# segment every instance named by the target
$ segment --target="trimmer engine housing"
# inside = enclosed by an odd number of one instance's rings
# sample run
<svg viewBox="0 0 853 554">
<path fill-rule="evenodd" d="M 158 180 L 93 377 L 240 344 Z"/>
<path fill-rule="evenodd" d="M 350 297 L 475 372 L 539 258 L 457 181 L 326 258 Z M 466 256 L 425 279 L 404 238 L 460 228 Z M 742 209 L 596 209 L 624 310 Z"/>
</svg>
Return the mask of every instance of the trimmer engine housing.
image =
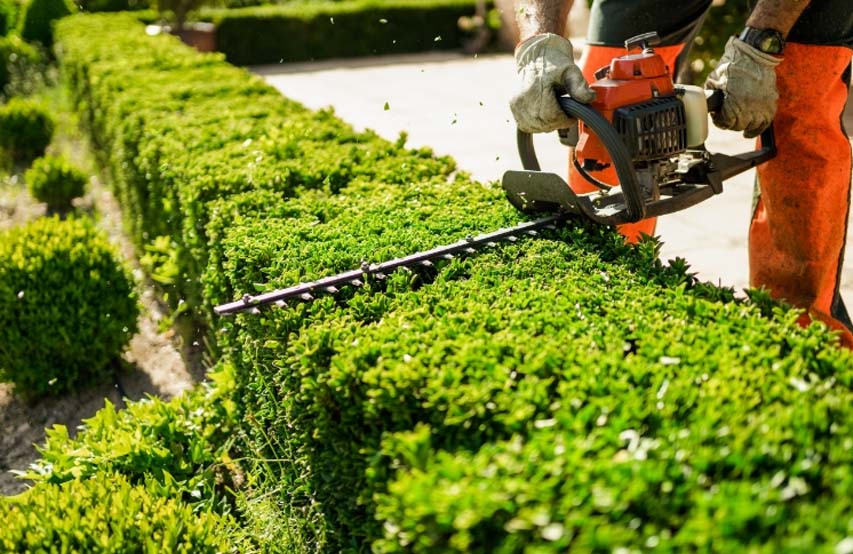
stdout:
<svg viewBox="0 0 853 554">
<path fill-rule="evenodd" d="M 561 142 L 572 148 L 572 163 L 578 177 L 586 180 L 596 192 L 580 194 L 573 192 L 563 178 L 554 174 L 541 172 L 530 134 L 518 131 L 519 151 L 525 171 L 507 171 L 503 179 L 503 186 L 511 203 L 523 212 L 559 211 L 582 214 L 594 221 L 606 224 L 621 224 L 682 210 L 723 191 L 722 181 L 776 156 L 772 126 L 762 134 L 760 150 L 732 156 L 708 153 L 704 144 L 708 134 L 708 112 L 720 109 L 724 93 L 687 85 L 674 85 L 665 62 L 651 47 L 659 42 L 657 33 L 648 33 L 625 41 L 627 52 L 596 72 L 591 88 L 596 92 L 596 99 L 588 106 L 558 92 L 557 100 L 567 115 L 580 121 L 576 127 L 559 131 Z"/>
<path fill-rule="evenodd" d="M 608 67 L 601 68 L 596 74 L 596 80 L 590 85 L 597 95 L 591 106 L 612 124 L 625 143 L 633 161 L 655 160 L 679 154 L 687 148 L 687 122 L 683 104 L 678 98 L 667 67 L 662 57 L 653 50 L 648 43 L 658 35 L 650 34 L 634 38 L 625 46 L 630 49 L 642 46 L 641 53 L 628 54 L 614 59 Z M 579 159 L 588 160 L 586 166 L 591 170 L 597 165 L 610 164 L 610 158 L 607 150 L 594 133 L 589 132 L 586 125 L 581 121 L 576 152 Z"/>
</svg>

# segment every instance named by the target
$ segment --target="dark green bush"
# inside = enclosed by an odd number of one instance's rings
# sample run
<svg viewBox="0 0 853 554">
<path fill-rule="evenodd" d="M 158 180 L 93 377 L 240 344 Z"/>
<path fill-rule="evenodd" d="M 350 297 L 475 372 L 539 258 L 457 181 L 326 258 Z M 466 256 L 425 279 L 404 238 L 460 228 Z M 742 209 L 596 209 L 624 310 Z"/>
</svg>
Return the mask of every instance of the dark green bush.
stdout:
<svg viewBox="0 0 853 554">
<path fill-rule="evenodd" d="M 144 10 L 150 7 L 150 3 L 148 0 L 83 0 L 77 3 L 83 12 L 114 12 L 136 10 Z"/>
<path fill-rule="evenodd" d="M 9 32 L 15 28 L 15 23 L 17 12 L 17 3 L 13 0 L 0 0 L 0 37 L 3 37 L 9 34 Z"/>
<path fill-rule="evenodd" d="M 0 239 L 0 379 L 16 384 L 16 392 L 28 395 L 52 393 L 78 388 L 102 377 L 109 369 L 109 363 L 121 353 L 136 329 L 138 306 L 132 276 L 119 260 L 107 240 L 87 218 L 62 221 L 55 217 L 41 219 L 3 233 Z"/>
<path fill-rule="evenodd" d="M 0 98 L 32 93 L 44 81 L 44 57 L 39 49 L 27 43 L 14 34 L 7 37 L 0 37 Z"/>
<path fill-rule="evenodd" d="M 460 48 L 465 35 L 458 25 L 459 17 L 473 15 L 475 0 L 401 0 L 387 1 L 365 0 L 347 0 L 342 2 L 324 1 L 292 2 L 280 5 L 218 11 L 206 14 L 217 24 L 217 49 L 225 54 L 228 61 L 240 65 L 302 61 L 338 57 L 350 57 Z"/>
<path fill-rule="evenodd" d="M 74 166 L 66 158 L 51 156 L 46 156 L 36 160 L 25 174 L 25 181 L 32 196 L 40 202 L 46 203 L 49 211 L 66 211 L 71 209 L 73 199 L 83 195 L 89 178 L 86 173 Z"/>
<path fill-rule="evenodd" d="M 5 105 L 0 106 L 0 149 L 6 152 L 14 159 L 22 161 L 28 161 L 44 155 L 46 149 L 52 140 L 55 124 L 53 118 L 43 105 L 35 101 L 17 98 L 13 98 Z"/>
<path fill-rule="evenodd" d="M 162 19 L 170 22 L 173 29 L 178 30 L 184 29 L 190 15 L 195 13 L 202 5 L 209 4 L 211 0 L 153 0 L 152 5 L 158 12 Z"/>
<path fill-rule="evenodd" d="M 201 309 L 217 346 L 236 369 L 238 432 L 248 481 L 256 488 L 243 513 L 249 527 L 260 524 L 265 549 L 284 552 L 499 552 L 598 552 L 664 551 L 713 552 L 828 551 L 849 535 L 851 401 L 853 397 L 853 359 L 821 324 L 800 330 L 796 312 L 770 302 L 736 300 L 733 291 L 695 282 L 683 260 L 662 265 L 652 240 L 630 248 L 610 229 L 570 221 L 561 229 L 431 269 L 394 274 L 385 281 L 258 316 L 218 319 Z M 215 56 L 200 56 L 166 38 L 149 38 L 126 18 L 76 17 L 60 22 L 61 62 L 87 126 L 133 222 L 135 238 L 193 307 L 300 281 L 454 240 L 520 220 L 496 187 L 453 174 L 453 162 L 355 131 L 328 112 L 311 113 Z"/>
<path fill-rule="evenodd" d="M 22 11 L 19 31 L 22 38 L 28 41 L 41 43 L 45 48 L 50 49 L 53 44 L 53 33 L 52 26 L 54 22 L 77 11 L 77 7 L 69 0 L 29 0 Z"/>
<path fill-rule="evenodd" d="M 162 552 L 219 554 L 228 550 L 228 528 L 233 524 L 229 520 L 210 513 L 194 513 L 190 507 L 162 496 L 144 485 L 132 486 L 123 476 L 106 472 L 88 479 L 70 481 L 60 485 L 41 484 L 16 497 L 0 499 L 0 547 L 4 552 L 77 553 L 103 554 L 125 552 L 153 554 Z"/>
</svg>

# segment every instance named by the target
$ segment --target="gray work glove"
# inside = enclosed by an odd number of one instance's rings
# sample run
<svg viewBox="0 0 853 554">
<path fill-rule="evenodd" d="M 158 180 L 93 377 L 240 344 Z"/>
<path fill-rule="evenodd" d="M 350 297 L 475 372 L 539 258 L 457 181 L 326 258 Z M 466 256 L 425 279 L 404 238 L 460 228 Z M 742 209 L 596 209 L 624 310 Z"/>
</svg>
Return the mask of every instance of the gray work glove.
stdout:
<svg viewBox="0 0 853 554">
<path fill-rule="evenodd" d="M 724 100 L 721 110 L 712 114 L 714 123 L 720 128 L 744 132 L 744 136 L 748 138 L 756 137 L 771 124 L 775 115 L 778 96 L 775 68 L 781 61 L 780 57 L 762 52 L 735 37 L 731 37 L 727 43 L 724 54 L 716 68 L 708 77 L 705 83 L 705 88 L 722 90 L 725 94 Z"/>
<path fill-rule="evenodd" d="M 520 90 L 510 99 L 510 106 L 519 129 L 529 133 L 547 132 L 569 127 L 575 122 L 561 108 L 556 100 L 555 87 L 564 88 L 573 99 L 586 104 L 594 100 L 596 94 L 587 84 L 580 69 L 574 62 L 572 45 L 568 39 L 554 34 L 548 33 L 534 36 L 521 43 L 516 50 L 515 57 L 522 84 Z"/>
</svg>

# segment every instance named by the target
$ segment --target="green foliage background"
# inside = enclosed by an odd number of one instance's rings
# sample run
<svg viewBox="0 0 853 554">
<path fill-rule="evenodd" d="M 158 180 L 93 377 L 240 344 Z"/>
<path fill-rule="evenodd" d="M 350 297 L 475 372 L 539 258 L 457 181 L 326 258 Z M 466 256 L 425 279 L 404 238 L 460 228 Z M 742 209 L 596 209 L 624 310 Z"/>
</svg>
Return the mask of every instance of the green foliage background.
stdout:
<svg viewBox="0 0 853 554">
<path fill-rule="evenodd" d="M 152 554 L 164 552 L 221 554 L 230 548 L 224 524 L 220 517 L 210 513 L 194 513 L 189 506 L 157 494 L 156 487 L 133 486 L 121 475 L 103 472 L 89 479 L 72 481 L 58 485 L 41 484 L 14 498 L 0 497 L 0 518 L 4 523 L 0 538 L 0 547 L 6 552 L 40 552 L 49 553 L 84 552 L 94 554 L 129 552 Z"/>
<path fill-rule="evenodd" d="M 15 28 L 17 12 L 17 3 L 13 0 L 0 0 L 0 37 L 6 36 L 9 32 Z"/>
<path fill-rule="evenodd" d="M 690 59 L 691 63 L 686 77 L 694 83 L 700 86 L 704 84 L 705 78 L 715 67 L 724 50 L 729 37 L 738 35 L 745 24 L 750 10 L 748 0 L 726 0 L 722 5 L 712 5 L 709 9 L 700 32 L 691 45 Z"/>
</svg>

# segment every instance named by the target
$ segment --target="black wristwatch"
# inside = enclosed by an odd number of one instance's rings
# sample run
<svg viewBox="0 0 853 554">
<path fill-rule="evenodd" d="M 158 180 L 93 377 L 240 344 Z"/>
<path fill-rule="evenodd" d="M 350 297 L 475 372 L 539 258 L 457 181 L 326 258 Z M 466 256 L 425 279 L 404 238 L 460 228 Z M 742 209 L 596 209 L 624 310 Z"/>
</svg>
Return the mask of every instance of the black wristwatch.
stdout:
<svg viewBox="0 0 853 554">
<path fill-rule="evenodd" d="M 747 26 L 743 30 L 738 38 L 753 47 L 764 53 L 775 55 L 780 55 L 784 52 L 785 42 L 782 33 L 774 29 L 759 29 Z"/>
</svg>

